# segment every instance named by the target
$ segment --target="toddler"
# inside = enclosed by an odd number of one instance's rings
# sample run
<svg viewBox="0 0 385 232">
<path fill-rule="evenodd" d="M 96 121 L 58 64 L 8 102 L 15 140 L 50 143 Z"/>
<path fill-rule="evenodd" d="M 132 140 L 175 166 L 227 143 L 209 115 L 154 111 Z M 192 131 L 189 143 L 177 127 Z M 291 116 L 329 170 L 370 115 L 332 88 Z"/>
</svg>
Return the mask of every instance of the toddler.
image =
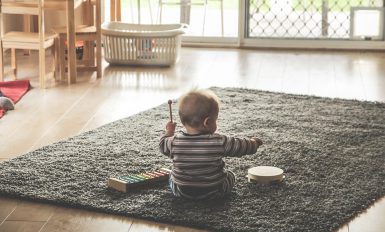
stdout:
<svg viewBox="0 0 385 232">
<path fill-rule="evenodd" d="M 182 197 L 190 199 L 200 199 L 222 197 L 231 192 L 235 182 L 235 176 L 233 172 L 225 169 L 225 164 L 222 158 L 226 156 L 231 156 L 238 157 L 249 154 L 254 154 L 262 143 L 260 139 L 255 137 L 250 139 L 232 137 L 216 133 L 219 108 L 219 99 L 212 91 L 206 90 L 192 90 L 181 97 L 179 101 L 179 116 L 185 130 L 179 133 L 174 135 L 175 131 L 176 123 L 168 122 L 166 126 L 166 133 L 160 140 L 160 151 L 173 160 L 172 171 L 170 177 L 170 186 L 173 194 L 178 197 Z"/>
</svg>

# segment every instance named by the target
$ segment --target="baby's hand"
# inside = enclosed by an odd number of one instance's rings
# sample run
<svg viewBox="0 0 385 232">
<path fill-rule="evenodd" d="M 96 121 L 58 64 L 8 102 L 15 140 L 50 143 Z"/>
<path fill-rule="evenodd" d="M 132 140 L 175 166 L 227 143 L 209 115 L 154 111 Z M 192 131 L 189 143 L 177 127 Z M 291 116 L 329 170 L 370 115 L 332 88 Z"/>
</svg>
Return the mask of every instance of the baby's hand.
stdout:
<svg viewBox="0 0 385 232">
<path fill-rule="evenodd" d="M 174 122 L 169 121 L 166 125 L 166 135 L 170 135 L 170 136 L 174 135 L 175 130 L 176 126 L 176 123 Z"/>
<path fill-rule="evenodd" d="M 256 137 L 254 137 L 250 138 L 256 142 L 258 146 L 260 146 L 264 143 L 263 142 L 260 138 Z"/>
</svg>

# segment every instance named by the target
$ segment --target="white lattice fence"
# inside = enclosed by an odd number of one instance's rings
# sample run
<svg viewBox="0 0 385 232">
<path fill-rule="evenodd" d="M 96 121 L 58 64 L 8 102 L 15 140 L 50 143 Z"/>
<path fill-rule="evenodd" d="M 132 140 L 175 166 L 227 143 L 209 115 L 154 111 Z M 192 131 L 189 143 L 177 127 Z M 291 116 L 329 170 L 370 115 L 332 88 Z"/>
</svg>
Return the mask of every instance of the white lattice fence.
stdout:
<svg viewBox="0 0 385 232">
<path fill-rule="evenodd" d="M 247 4 L 249 12 L 248 23 L 248 37 L 263 38 L 292 38 L 335 39 L 349 39 L 351 27 L 351 7 L 382 7 L 384 4 L 384 0 L 355 0 L 351 1 L 347 0 L 248 0 Z"/>
</svg>

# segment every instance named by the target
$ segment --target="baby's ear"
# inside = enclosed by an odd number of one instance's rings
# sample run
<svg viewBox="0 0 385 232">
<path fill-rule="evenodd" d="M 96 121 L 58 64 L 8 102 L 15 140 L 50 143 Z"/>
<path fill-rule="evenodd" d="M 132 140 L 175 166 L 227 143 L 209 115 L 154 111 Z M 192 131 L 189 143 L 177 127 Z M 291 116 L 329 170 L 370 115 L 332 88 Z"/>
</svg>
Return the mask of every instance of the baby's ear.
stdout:
<svg viewBox="0 0 385 232">
<path fill-rule="evenodd" d="M 203 122 L 203 126 L 205 127 L 209 126 L 211 118 L 210 117 L 206 117 Z"/>
</svg>

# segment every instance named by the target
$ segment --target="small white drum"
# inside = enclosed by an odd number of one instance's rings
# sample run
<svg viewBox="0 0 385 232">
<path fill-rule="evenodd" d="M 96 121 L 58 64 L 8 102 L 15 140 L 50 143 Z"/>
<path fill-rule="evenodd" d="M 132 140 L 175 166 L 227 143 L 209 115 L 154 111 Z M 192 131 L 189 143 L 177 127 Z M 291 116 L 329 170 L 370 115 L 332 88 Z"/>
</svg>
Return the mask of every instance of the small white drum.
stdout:
<svg viewBox="0 0 385 232">
<path fill-rule="evenodd" d="M 259 166 L 248 169 L 248 173 L 247 177 L 249 183 L 258 183 L 263 184 L 278 183 L 282 181 L 285 178 L 283 170 L 279 168 L 271 166 Z"/>
</svg>

